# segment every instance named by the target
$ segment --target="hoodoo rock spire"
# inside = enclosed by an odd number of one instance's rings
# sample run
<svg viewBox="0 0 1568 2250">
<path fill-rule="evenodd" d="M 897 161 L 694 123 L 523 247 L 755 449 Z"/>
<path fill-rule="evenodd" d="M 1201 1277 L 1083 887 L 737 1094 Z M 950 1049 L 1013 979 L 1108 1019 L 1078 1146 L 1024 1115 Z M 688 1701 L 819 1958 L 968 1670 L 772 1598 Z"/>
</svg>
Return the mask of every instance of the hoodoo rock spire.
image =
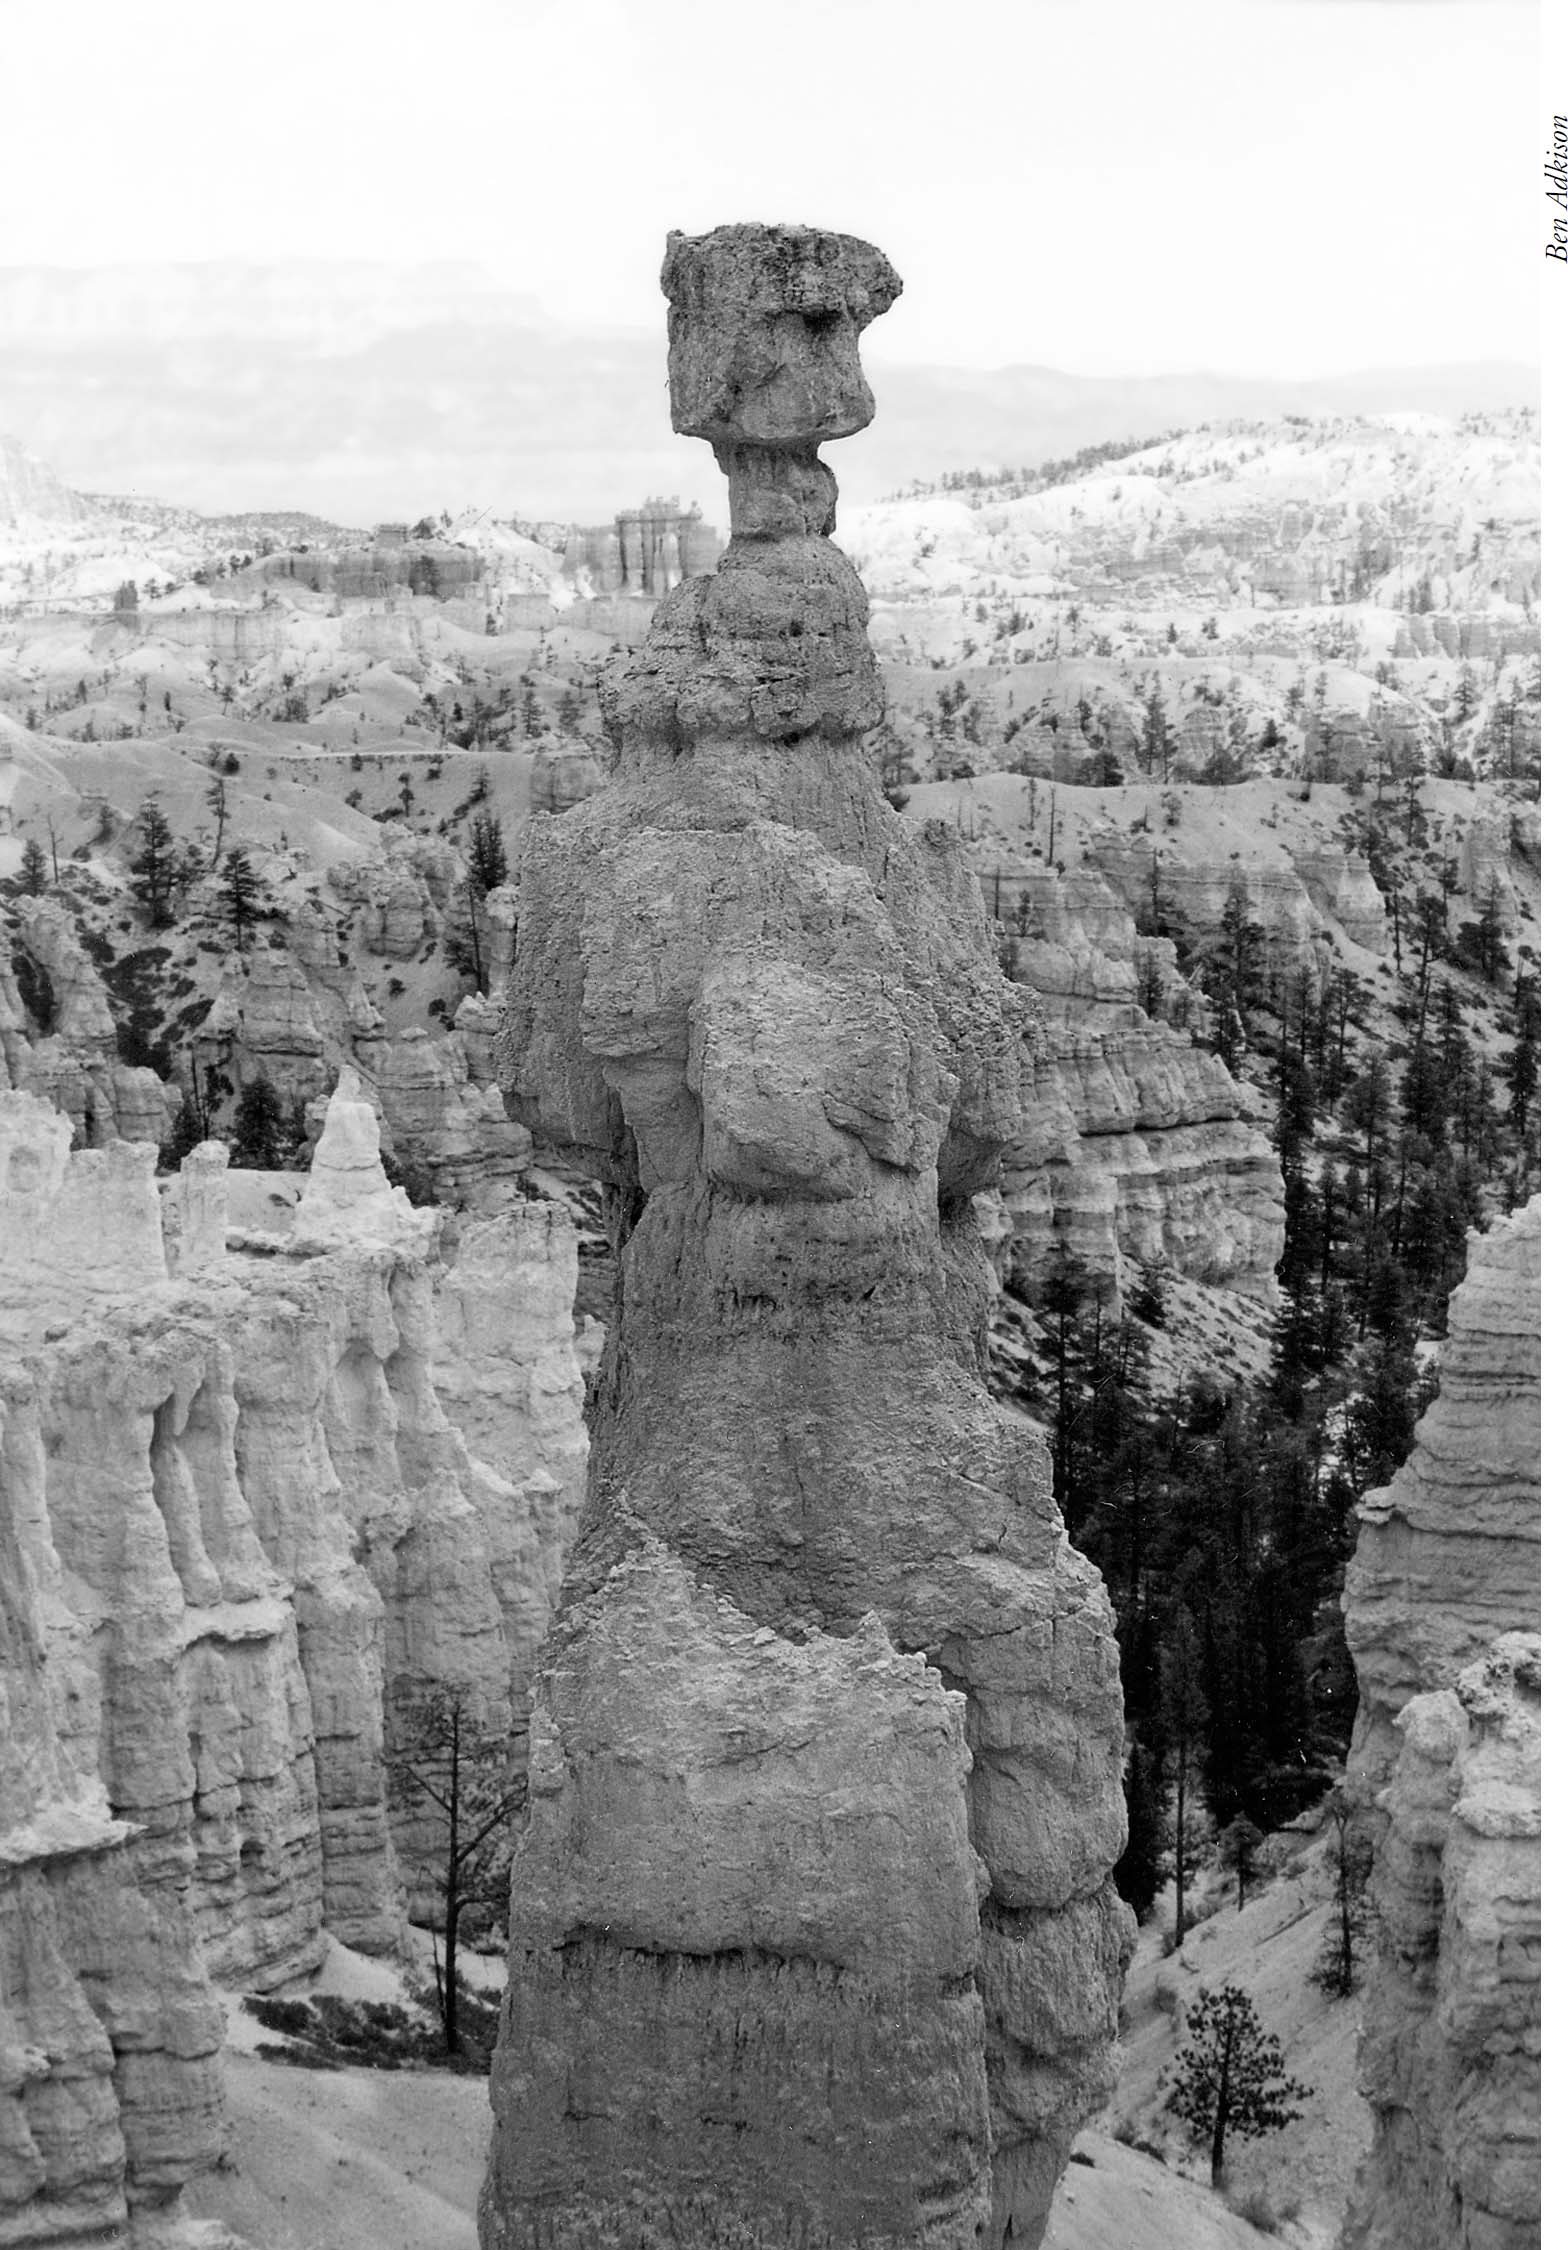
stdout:
<svg viewBox="0 0 1568 2250">
<path fill-rule="evenodd" d="M 857 336 L 901 287 L 872 245 L 810 228 L 742 226 L 670 241 L 664 266 L 674 426 L 710 440 L 731 484 L 733 538 L 717 572 L 678 585 L 605 703 L 616 751 L 608 789 L 532 832 L 523 861 L 516 972 L 497 1061 L 511 1111 L 605 1180 L 619 1260 L 615 1310 L 597 1397 L 585 1524 L 535 1686 L 528 1825 L 514 1876 L 510 1992 L 491 2090 L 497 2120 L 480 2216 L 485 2250 L 582 2250 L 612 2244 L 883 2250 L 1038 2242 L 1071 2138 L 1108 2076 L 1128 1921 L 1108 1878 L 1123 1838 L 1120 1693 L 1111 1615 L 1097 1574 L 1066 1542 L 1042 1434 L 996 1407 L 984 1385 L 985 1258 L 973 1204 L 1018 1126 L 1025 998 L 996 965 L 980 894 L 949 829 L 896 818 L 863 741 L 883 707 L 859 578 L 829 539 L 836 487 L 815 449 L 871 419 Z"/>
</svg>

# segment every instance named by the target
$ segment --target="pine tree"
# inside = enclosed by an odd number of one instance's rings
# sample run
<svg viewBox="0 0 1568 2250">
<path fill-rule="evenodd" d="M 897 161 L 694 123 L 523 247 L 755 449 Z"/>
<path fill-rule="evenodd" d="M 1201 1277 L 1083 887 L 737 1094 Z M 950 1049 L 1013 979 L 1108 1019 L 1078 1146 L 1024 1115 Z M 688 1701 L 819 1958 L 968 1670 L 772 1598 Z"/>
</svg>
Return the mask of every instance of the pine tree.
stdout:
<svg viewBox="0 0 1568 2250">
<path fill-rule="evenodd" d="M 247 949 L 249 933 L 261 916 L 262 885 L 248 854 L 242 847 L 233 847 L 223 864 L 222 887 L 227 912 L 232 922 L 236 948 L 241 953 Z"/>
<path fill-rule="evenodd" d="M 264 1073 L 247 1082 L 237 1103 L 230 1144 L 230 1162 L 237 1168 L 269 1170 L 283 1168 L 288 1156 L 287 1133 L 282 1107 L 277 1092 Z"/>
<path fill-rule="evenodd" d="M 1210 1712 L 1202 1681 L 1201 1644 L 1190 1610 L 1183 1604 L 1177 1609 L 1160 1654 L 1160 1717 L 1168 1742 L 1174 1785 L 1173 1828 L 1172 1838 L 1175 1887 L 1174 1943 L 1179 1947 L 1186 1933 L 1186 1886 L 1189 1869 L 1189 1827 L 1190 1805 L 1197 1768 L 1197 1753 Z"/>
<path fill-rule="evenodd" d="M 507 881 L 509 873 L 499 819 L 493 814 L 478 812 L 471 825 L 459 925 L 448 932 L 445 944 L 446 959 L 461 975 L 472 977 L 480 993 L 488 991 L 488 970 L 483 940 L 482 911 L 489 892 Z"/>
<path fill-rule="evenodd" d="M 1249 1994 L 1228 1981 L 1213 1992 L 1202 1990 L 1186 2014 L 1184 2043 L 1174 2062 L 1175 2081 L 1166 2105 L 1209 2148 L 1212 2184 L 1222 2184 L 1227 2138 L 1257 2138 L 1294 2122 L 1301 2114 L 1298 2104 L 1310 2096 L 1311 2089 L 1284 2073 L 1281 2041 L 1262 2027 Z"/>
<path fill-rule="evenodd" d="M 1075 1535 L 1080 1521 L 1080 1499 L 1075 1478 L 1082 1360 L 1079 1316 L 1095 1293 L 1094 1280 L 1085 1261 L 1061 1249 L 1050 1257 L 1039 1280 L 1030 1288 L 1028 1300 L 1046 1327 L 1051 1355 L 1055 1363 L 1055 1410 L 1050 1427 L 1057 1499 L 1070 1535 Z"/>
<path fill-rule="evenodd" d="M 1516 980 L 1513 1023 L 1514 1043 L 1504 1063 L 1504 1081 L 1508 1097 L 1507 1118 L 1520 1141 L 1532 1150 L 1538 1121 L 1538 1100 L 1540 1088 L 1540 981 L 1521 972 Z"/>
<path fill-rule="evenodd" d="M 23 891 L 30 895 L 40 895 L 46 887 L 49 875 L 48 858 L 41 843 L 35 837 L 28 837 L 24 843 L 20 864 L 20 878 Z"/>
<path fill-rule="evenodd" d="M 470 825 L 466 870 L 468 886 L 482 900 L 492 889 L 505 885 L 510 875 L 503 843 L 500 819 L 492 813 L 478 812 Z"/>
<path fill-rule="evenodd" d="M 1238 1814 L 1222 1832 L 1218 1840 L 1220 1863 L 1235 1872 L 1237 1879 L 1237 1908 L 1240 1912 L 1246 1904 L 1247 1890 L 1254 1874 L 1257 1854 L 1264 1841 L 1263 1832 L 1244 1814 Z"/>
<path fill-rule="evenodd" d="M 1128 1841 L 1113 1873 L 1117 1889 L 1140 1922 L 1147 1918 L 1159 1889 L 1164 1816 L 1161 1758 L 1156 1748 L 1146 1747 L 1137 1730 L 1131 1732 L 1124 1784 L 1128 1816 Z"/>
<path fill-rule="evenodd" d="M 166 1170 L 177 1170 L 185 1156 L 191 1153 L 206 1137 L 205 1125 L 189 1089 L 182 1092 L 175 1118 L 161 1152 L 162 1167 Z"/>
<path fill-rule="evenodd" d="M 1334 1874 L 1334 1892 L 1319 1959 L 1311 1973 L 1313 1983 L 1332 1998 L 1347 1998 L 1356 1988 L 1362 1946 L 1370 1913 L 1367 1888 L 1372 1862 L 1371 1842 L 1354 1828 L 1352 1803 L 1342 1790 L 1335 1789 L 1325 1803 L 1335 1833 L 1328 1859 Z"/>
<path fill-rule="evenodd" d="M 205 795 L 205 802 L 215 816 L 216 828 L 211 865 L 216 870 L 221 857 L 223 837 L 228 812 L 226 783 L 223 775 L 214 775 L 208 785 Z"/>
<path fill-rule="evenodd" d="M 137 816 L 141 839 L 140 849 L 129 861 L 130 888 L 154 930 L 167 928 L 173 920 L 173 902 L 179 882 L 179 864 L 171 827 L 155 797 L 145 799 Z"/>
<path fill-rule="evenodd" d="M 1151 776 L 1157 771 L 1162 782 L 1168 781 L 1173 738 L 1160 689 L 1157 681 L 1151 692 L 1145 709 L 1143 739 L 1144 763 Z"/>
<path fill-rule="evenodd" d="M 486 1903 L 503 1912 L 510 1861 L 510 1832 L 526 1800 L 526 1784 L 508 1768 L 509 1740 L 505 1730 L 489 1723 L 462 1686 L 446 1686 L 429 1691 L 406 1713 L 401 1754 L 389 1760 L 392 1801 L 405 1812 L 435 1808 L 439 1830 L 430 1858 L 430 1871 L 441 1902 L 445 1960 L 437 1982 L 447 2054 L 460 2053 L 457 1956 L 462 1910 L 467 1905 Z"/>
</svg>

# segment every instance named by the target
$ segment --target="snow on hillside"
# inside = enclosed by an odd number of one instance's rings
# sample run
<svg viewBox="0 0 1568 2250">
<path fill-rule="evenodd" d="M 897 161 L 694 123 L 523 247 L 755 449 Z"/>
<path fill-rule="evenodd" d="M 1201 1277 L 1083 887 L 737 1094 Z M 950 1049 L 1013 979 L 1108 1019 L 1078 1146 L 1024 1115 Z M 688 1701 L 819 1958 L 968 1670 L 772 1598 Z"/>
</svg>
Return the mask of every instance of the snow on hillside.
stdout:
<svg viewBox="0 0 1568 2250">
<path fill-rule="evenodd" d="M 994 580 L 998 591 L 1053 592 L 1087 562 L 1106 553 L 1168 576 L 1173 557 L 1217 542 L 1231 562 L 1234 585 L 1248 600 L 1278 601 L 1280 592 L 1254 564 L 1298 555 L 1316 564 L 1365 555 L 1379 582 L 1403 569 L 1476 575 L 1468 550 L 1484 563 L 1490 548 L 1537 526 L 1540 508 L 1539 436 L 1535 417 L 1522 413 L 1446 422 L 1432 415 L 1225 425 L 1189 431 L 1045 489 L 948 491 L 843 511 L 837 535 L 876 597 L 965 592 Z"/>
</svg>

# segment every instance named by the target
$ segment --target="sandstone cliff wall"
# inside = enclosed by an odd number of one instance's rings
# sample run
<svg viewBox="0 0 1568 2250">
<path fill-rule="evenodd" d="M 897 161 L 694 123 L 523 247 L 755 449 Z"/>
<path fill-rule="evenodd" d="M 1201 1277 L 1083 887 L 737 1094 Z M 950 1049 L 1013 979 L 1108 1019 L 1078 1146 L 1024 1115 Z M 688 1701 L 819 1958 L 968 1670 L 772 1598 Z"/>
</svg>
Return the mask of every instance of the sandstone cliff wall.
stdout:
<svg viewBox="0 0 1568 2250">
<path fill-rule="evenodd" d="M 1365 1999 L 1360 2060 L 1362 2084 L 1377 2117 L 1373 2148 L 1356 2185 L 1341 2243 L 1350 2250 L 1537 2250 L 1541 2242 L 1541 1642 L 1536 1634 L 1503 1635 L 1449 1687 L 1411 1698 L 1396 1723 L 1401 1742 L 1390 1783 L 1378 1800 L 1387 1820 L 1371 1882 L 1378 1923 L 1378 1962 Z"/>
<path fill-rule="evenodd" d="M 992 913 L 1007 929 L 1011 975 L 1034 996 L 1021 1129 L 1005 1151 L 1003 1185 L 1012 1227 L 1006 1256 L 1012 1276 L 1026 1286 L 1063 1250 L 1121 1287 L 1131 1260 L 1270 1300 L 1283 1239 L 1282 1187 L 1277 1158 L 1257 1115 L 1259 1104 L 1214 1054 L 1195 1046 L 1184 1024 L 1201 1019 L 1201 1005 L 1180 976 L 1171 941 L 1140 936 L 1129 907 L 1095 867 L 1060 868 L 1017 862 L 995 865 L 981 883 Z"/>
<path fill-rule="evenodd" d="M 531 1158 L 530 1136 L 505 1114 L 487 1054 L 499 1010 L 475 994 L 460 1004 L 453 1031 L 406 1030 L 392 1036 L 365 988 L 363 962 L 429 960 L 452 928 L 461 877 L 460 855 L 439 840 L 397 834 L 384 851 L 331 866 L 320 895 L 306 895 L 293 909 L 285 943 L 260 944 L 225 957 L 205 1016 L 197 1001 L 181 1010 L 171 1044 L 185 1046 L 202 1084 L 210 1070 L 235 1093 L 259 1074 L 268 1077 L 285 1108 L 323 1103 L 345 1061 L 358 1067 L 381 1120 L 387 1155 L 428 1174 L 434 1193 L 457 1208 L 493 1209 L 508 1200 Z M 80 942 L 67 910 L 54 899 L 19 898 L 0 917 L 0 1089 L 36 1092 L 69 1118 L 81 1147 L 167 1139 L 185 1085 L 166 1082 L 152 1070 L 119 1061 L 117 1031 L 127 1021 L 123 981 L 116 997 Z M 498 889 L 481 920 L 481 951 L 493 982 L 503 981 L 511 960 L 515 897 Z M 166 1006 L 192 992 L 187 976 L 168 988 Z"/>
<path fill-rule="evenodd" d="M 1504 1632 L 1533 1629 L 1540 1622 L 1541 1208 L 1538 1199 L 1471 1240 L 1467 1273 L 1451 1300 L 1448 1338 L 1442 1349 L 1439 1394 L 1420 1421 L 1413 1451 L 1391 1485 L 1364 1498 L 1344 1595 L 1346 1636 L 1357 1667 L 1359 1699 L 1350 1770 L 1368 1795 L 1384 1785 L 1396 1754 L 1395 1719 L 1412 1696 L 1449 1685 Z"/>
<path fill-rule="evenodd" d="M 23 897 L 13 901 L 0 926 L 0 1089 L 36 1092 L 69 1116 L 84 1146 L 96 1147 L 116 1138 L 161 1140 L 167 1130 L 169 1108 L 163 1085 L 152 1070 L 128 1066 L 118 1060 L 115 1025 L 105 986 L 81 946 L 65 911 L 53 900 Z"/>
<path fill-rule="evenodd" d="M 1297 864 L 1284 850 L 1250 860 L 1211 856 L 1181 833 L 1130 836 L 1107 820 L 1084 839 L 1085 855 L 1131 912 L 1159 898 L 1161 911 L 1194 933 L 1218 930 L 1232 895 L 1242 893 L 1247 917 L 1261 929 L 1269 963 L 1286 971 L 1316 964 L 1316 950 L 1331 937 L 1330 921 L 1355 945 L 1379 956 L 1392 950 L 1387 917 L 1368 864 L 1360 854 L 1321 842 Z"/>
<path fill-rule="evenodd" d="M 1367 1497 L 1343 1599 L 1361 1695 L 1349 1772 L 1377 1845 L 1372 1880 L 1379 1943 L 1364 2002 L 1361 2080 L 1375 2117 L 1374 2145 L 1356 2185 L 1342 2242 L 1348 2250 L 1532 2250 L 1541 2241 L 1540 2163 L 1540 1202 L 1472 1239 L 1469 1271 L 1453 1298 L 1439 1394 L 1419 1426 L 1414 1450 L 1391 1487 Z"/>
<path fill-rule="evenodd" d="M 125 2229 L 129 2213 L 166 2204 L 222 2149 L 221 2020 L 209 1978 L 267 1989 L 315 1965 L 328 1930 L 369 1949 L 398 1950 L 429 1835 L 391 1801 L 385 1763 L 422 1694 L 456 1689 L 500 1720 L 527 1707 L 523 1648 L 538 1645 L 580 1492 L 581 1450 L 569 1427 L 580 1392 L 571 1351 L 572 1233 L 552 1218 L 494 1222 L 489 1256 L 459 1253 L 462 1313 L 493 1337 L 524 1330 L 545 1359 L 520 1400 L 476 1406 L 473 1423 L 505 1431 L 527 1487 L 477 1461 L 438 1397 L 433 1370 L 457 1316 L 438 1312 L 443 1266 L 431 1253 L 435 1214 L 414 1212 L 380 1170 L 373 1111 L 347 1085 L 335 1099 L 291 1233 L 224 1236 L 222 1146 L 199 1148 L 161 1197 L 147 1144 L 70 1154 L 68 1119 L 31 1094 L 0 1095 L 0 1712 L 0 2240 L 20 2246 Z"/>
</svg>

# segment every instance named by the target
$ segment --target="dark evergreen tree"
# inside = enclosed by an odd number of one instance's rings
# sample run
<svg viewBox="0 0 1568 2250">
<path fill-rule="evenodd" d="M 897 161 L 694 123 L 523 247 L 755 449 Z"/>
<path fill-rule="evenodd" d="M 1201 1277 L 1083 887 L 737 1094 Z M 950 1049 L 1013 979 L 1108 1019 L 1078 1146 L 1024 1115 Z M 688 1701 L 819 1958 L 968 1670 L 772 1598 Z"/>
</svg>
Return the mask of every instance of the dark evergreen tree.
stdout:
<svg viewBox="0 0 1568 2250">
<path fill-rule="evenodd" d="M 471 977 L 480 992 L 488 991 L 488 971 L 483 924 L 483 905 L 490 891 L 508 880 L 508 869 L 499 820 L 495 815 L 480 811 L 471 824 L 464 883 L 457 907 L 457 925 L 448 931 L 445 948 L 447 961 L 463 975 Z"/>
<path fill-rule="evenodd" d="M 1175 2059 L 1168 2107 L 1209 2150 L 1212 2184 L 1222 2185 L 1227 2139 L 1259 2137 L 1295 2121 L 1311 2090 L 1285 2073 L 1279 2039 L 1264 2030 L 1249 1994 L 1229 1981 L 1214 1991 L 1202 1990 L 1187 2011 L 1183 2043 Z"/>
<path fill-rule="evenodd" d="M 1056 1498 L 1071 1536 L 1077 1531 L 1083 1497 L 1078 1491 L 1076 1474 L 1080 1433 L 1080 1415 L 1086 1387 L 1083 1380 L 1086 1343 L 1080 1325 L 1082 1313 L 1098 1299 L 1095 1280 L 1085 1262 L 1067 1251 L 1055 1251 L 1029 1290 L 1027 1299 L 1041 1320 L 1054 1370 L 1054 1411 L 1050 1422 Z"/>
<path fill-rule="evenodd" d="M 1516 979 L 1513 1012 L 1513 1044 L 1504 1062 L 1504 1083 L 1507 1096 L 1507 1120 L 1521 1144 L 1532 1153 L 1538 1136 L 1541 1020 L 1539 980 L 1521 971 Z"/>
<path fill-rule="evenodd" d="M 471 821 L 466 859 L 466 879 L 470 889 L 481 900 L 492 890 L 505 884 L 509 878 L 508 862 L 504 848 L 500 819 L 494 814 L 480 810 Z"/>
<path fill-rule="evenodd" d="M 1342 1790 L 1335 1789 L 1327 1799 L 1327 1814 L 1333 1833 L 1328 1855 L 1335 1882 L 1332 1901 L 1319 1958 L 1311 1974 L 1313 1983 L 1333 1998 L 1347 1998 L 1355 1991 L 1370 1913 L 1367 1885 L 1373 1858 L 1370 1840 L 1357 1828 L 1351 1803 Z"/>
<path fill-rule="evenodd" d="M 47 886 L 49 878 L 49 861 L 42 844 L 34 837 L 29 836 L 23 844 L 19 872 L 22 890 L 29 895 L 40 895 Z"/>
<path fill-rule="evenodd" d="M 1504 939 L 1500 888 L 1494 877 L 1477 917 L 1460 925 L 1455 941 L 1455 954 L 1463 965 L 1472 969 L 1490 983 L 1496 983 L 1507 968 L 1508 956 Z"/>
<path fill-rule="evenodd" d="M 1163 1760 L 1157 1747 L 1146 1746 L 1137 1728 L 1130 1732 L 1124 1783 L 1128 1817 L 1128 1840 L 1113 1876 L 1119 1893 L 1141 1923 L 1146 1920 L 1160 1888 L 1164 1821 Z"/>
<path fill-rule="evenodd" d="M 247 1083 L 238 1098 L 230 1141 L 230 1160 L 236 1168 L 269 1170 L 283 1168 L 292 1152 L 281 1102 L 271 1080 L 261 1073 Z"/>
<path fill-rule="evenodd" d="M 154 796 L 145 799 L 138 813 L 139 848 L 129 861 L 130 889 L 154 930 L 167 928 L 174 920 L 174 902 L 180 883 L 180 866 L 171 826 Z"/>
<path fill-rule="evenodd" d="M 1201 1740 L 1211 1712 L 1204 1694 L 1199 1638 L 1189 1609 L 1179 1606 L 1167 1627 L 1160 1657 L 1160 1719 L 1166 1736 L 1173 1794 L 1172 1841 L 1175 1906 L 1174 1940 L 1179 1948 L 1186 1931 L 1187 1880 L 1190 1869 L 1190 1827 Z"/>
<path fill-rule="evenodd" d="M 214 774 L 205 791 L 205 802 L 215 817 L 215 833 L 211 864 L 213 870 L 218 867 L 222 854 L 223 838 L 228 815 L 227 784 L 223 774 Z"/>
<path fill-rule="evenodd" d="M 243 952 L 247 949 L 250 932 L 263 914 L 261 881 L 244 847 L 233 847 L 223 864 L 222 889 L 226 912 L 233 928 L 236 950 Z"/>
<path fill-rule="evenodd" d="M 207 1137 L 205 1122 L 188 1088 L 183 1091 L 168 1137 L 161 1148 L 161 1163 L 164 1170 L 176 1170 L 185 1157 Z"/>
<path fill-rule="evenodd" d="M 1353 1500 L 1358 1501 L 1365 1492 L 1386 1486 L 1409 1453 L 1420 1408 L 1416 1364 L 1408 1339 L 1408 1325 L 1401 1320 L 1374 1338 L 1362 1355 L 1358 1382 L 1344 1411 L 1340 1469 Z"/>
<path fill-rule="evenodd" d="M 1248 1888 L 1254 1879 L 1257 1855 L 1264 1841 L 1263 1832 L 1244 1814 L 1238 1814 L 1222 1832 L 1218 1840 L 1218 1853 L 1221 1864 L 1235 1873 L 1237 1880 L 1237 1912 L 1245 1907 Z"/>
<path fill-rule="evenodd" d="M 1162 782 L 1168 781 L 1173 742 L 1172 733 L 1159 685 L 1157 680 L 1150 692 L 1144 711 L 1143 746 L 1144 765 L 1151 776 L 1157 774 Z"/>
</svg>

